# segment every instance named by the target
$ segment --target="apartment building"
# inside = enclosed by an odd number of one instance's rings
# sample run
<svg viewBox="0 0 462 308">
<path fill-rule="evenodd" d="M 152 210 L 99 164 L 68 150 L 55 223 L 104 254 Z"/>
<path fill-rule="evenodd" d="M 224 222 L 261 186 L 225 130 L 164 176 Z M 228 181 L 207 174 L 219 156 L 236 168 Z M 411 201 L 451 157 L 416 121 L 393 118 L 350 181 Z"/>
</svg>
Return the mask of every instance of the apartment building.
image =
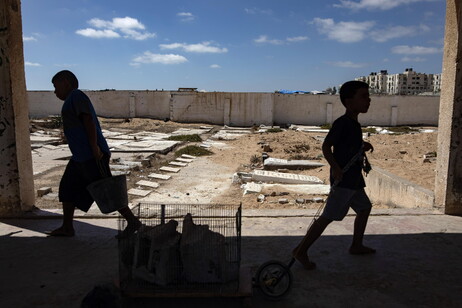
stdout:
<svg viewBox="0 0 462 308">
<path fill-rule="evenodd" d="M 433 74 L 417 73 L 411 68 L 406 68 L 404 72 L 399 74 L 388 74 L 387 70 L 382 70 L 379 72 L 373 72 L 369 75 L 356 78 L 355 80 L 363 81 L 369 84 L 370 92 L 377 94 L 402 95 L 416 95 L 426 93 L 439 94 L 441 87 L 441 74 Z"/>
</svg>

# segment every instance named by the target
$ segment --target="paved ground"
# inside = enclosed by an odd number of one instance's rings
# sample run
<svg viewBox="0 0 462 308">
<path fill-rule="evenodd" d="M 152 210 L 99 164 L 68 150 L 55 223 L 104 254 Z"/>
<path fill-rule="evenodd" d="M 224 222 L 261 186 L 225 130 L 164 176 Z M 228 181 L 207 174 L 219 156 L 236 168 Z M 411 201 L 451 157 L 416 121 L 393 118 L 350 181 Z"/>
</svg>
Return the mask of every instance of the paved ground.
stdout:
<svg viewBox="0 0 462 308">
<path fill-rule="evenodd" d="M 319 267 L 313 271 L 306 271 L 296 263 L 292 268 L 294 285 L 289 295 L 281 301 L 274 302 L 268 301 L 255 290 L 249 302 L 255 307 L 462 307 L 462 217 L 447 216 L 434 211 L 393 209 L 395 210 L 375 210 L 367 230 L 366 243 L 378 250 L 377 255 L 361 256 L 350 256 L 347 251 L 351 237 L 353 217 L 349 216 L 342 222 L 330 225 L 325 234 L 311 250 L 311 257 Z M 45 211 L 32 214 L 29 219 L 0 219 L 0 270 L 1 276 L 0 307 L 68 307 L 79 307 L 82 300 L 96 285 L 111 285 L 118 278 L 118 255 L 117 242 L 114 238 L 118 227 L 116 218 L 78 218 L 76 222 L 77 235 L 73 238 L 49 238 L 43 233 L 59 225 L 60 220 Z M 243 211 L 242 238 L 242 267 L 249 267 L 254 274 L 259 265 L 271 259 L 288 261 L 290 250 L 298 243 L 311 219 L 309 210 L 298 211 L 271 210 L 249 211 Z M 119 301 L 123 307 L 242 307 L 242 299 L 125 299 Z"/>
</svg>

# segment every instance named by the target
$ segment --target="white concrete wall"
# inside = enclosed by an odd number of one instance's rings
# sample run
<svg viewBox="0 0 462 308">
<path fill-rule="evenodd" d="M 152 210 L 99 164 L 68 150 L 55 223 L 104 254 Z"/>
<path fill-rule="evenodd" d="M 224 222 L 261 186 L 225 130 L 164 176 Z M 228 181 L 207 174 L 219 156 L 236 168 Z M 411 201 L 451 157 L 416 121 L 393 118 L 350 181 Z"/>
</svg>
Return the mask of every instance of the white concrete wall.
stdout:
<svg viewBox="0 0 462 308">
<path fill-rule="evenodd" d="M 199 92 L 153 91 L 85 91 L 93 102 L 98 115 L 105 117 L 148 117 L 156 119 L 162 119 L 169 118 L 174 121 L 181 122 L 197 122 L 238 126 L 294 124 L 305 125 L 319 125 L 330 123 L 344 113 L 344 108 L 340 101 L 339 96 L 323 95 L 260 93 L 214 92 L 203 93 Z M 364 125 L 380 125 L 384 126 L 407 125 L 438 125 L 439 103 L 439 97 L 433 96 L 385 96 L 373 95 L 369 113 L 360 115 L 360 122 Z M 62 104 L 55 96 L 52 91 L 29 91 L 30 117 L 40 117 L 59 114 Z"/>
</svg>

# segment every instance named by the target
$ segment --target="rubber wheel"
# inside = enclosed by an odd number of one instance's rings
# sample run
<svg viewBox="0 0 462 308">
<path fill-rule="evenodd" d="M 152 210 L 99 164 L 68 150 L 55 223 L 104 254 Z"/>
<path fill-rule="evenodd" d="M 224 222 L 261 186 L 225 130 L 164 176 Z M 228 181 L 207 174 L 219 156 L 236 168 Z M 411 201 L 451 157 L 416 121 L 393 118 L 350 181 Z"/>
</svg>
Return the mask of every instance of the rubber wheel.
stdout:
<svg viewBox="0 0 462 308">
<path fill-rule="evenodd" d="M 279 261 L 272 260 L 264 263 L 259 268 L 256 273 L 255 281 L 256 285 L 263 294 L 266 297 L 271 300 L 278 300 L 282 298 L 289 293 L 292 285 L 292 274 L 290 270 L 287 265 Z"/>
</svg>

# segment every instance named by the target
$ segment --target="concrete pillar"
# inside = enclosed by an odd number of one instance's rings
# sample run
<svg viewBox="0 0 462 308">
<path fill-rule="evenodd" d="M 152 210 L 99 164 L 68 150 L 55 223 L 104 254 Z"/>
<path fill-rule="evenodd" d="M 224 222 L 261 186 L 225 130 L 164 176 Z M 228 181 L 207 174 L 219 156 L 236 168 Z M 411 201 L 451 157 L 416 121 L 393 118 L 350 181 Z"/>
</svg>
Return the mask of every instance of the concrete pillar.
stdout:
<svg viewBox="0 0 462 308">
<path fill-rule="evenodd" d="M 446 22 L 442 77 L 442 86 L 440 102 L 437 167 L 435 186 L 435 206 L 444 207 L 446 214 L 462 215 L 462 149 L 461 145 L 462 139 L 462 32 L 462 2 L 459 0 L 447 0 L 446 5 Z"/>
<path fill-rule="evenodd" d="M 136 116 L 136 97 L 134 92 L 132 92 L 130 93 L 129 104 L 129 117 L 131 118 L 135 118 Z"/>
<path fill-rule="evenodd" d="M 333 122 L 333 104 L 328 102 L 326 105 L 326 124 L 332 124 Z"/>
<path fill-rule="evenodd" d="M 398 107 L 396 106 L 392 106 L 391 109 L 391 121 L 390 125 L 393 126 L 397 126 L 398 118 Z"/>
</svg>

